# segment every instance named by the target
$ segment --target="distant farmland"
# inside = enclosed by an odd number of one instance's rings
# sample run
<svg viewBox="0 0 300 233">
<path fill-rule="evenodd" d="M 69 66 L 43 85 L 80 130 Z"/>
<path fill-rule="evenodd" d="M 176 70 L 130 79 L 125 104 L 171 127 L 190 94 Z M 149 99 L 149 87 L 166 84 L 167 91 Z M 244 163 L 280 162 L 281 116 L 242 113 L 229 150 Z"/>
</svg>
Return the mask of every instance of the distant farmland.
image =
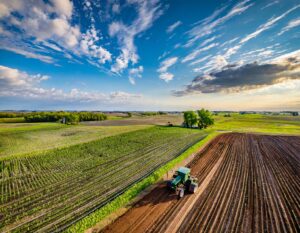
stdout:
<svg viewBox="0 0 300 233">
<path fill-rule="evenodd" d="M 150 128 L 109 137 L 99 140 L 73 146 L 63 149 L 55 149 L 37 155 L 13 157 L 1 161 L 0 166 L 1 175 L 0 179 L 1 195 L 0 209 L 1 217 L 1 231 L 5 232 L 12 231 L 19 232 L 34 231 L 38 230 L 51 232 L 64 229 L 79 219 L 90 213 L 121 193 L 130 186 L 162 165 L 171 160 L 205 136 L 203 132 L 197 130 L 163 127 L 152 127 Z"/>
</svg>

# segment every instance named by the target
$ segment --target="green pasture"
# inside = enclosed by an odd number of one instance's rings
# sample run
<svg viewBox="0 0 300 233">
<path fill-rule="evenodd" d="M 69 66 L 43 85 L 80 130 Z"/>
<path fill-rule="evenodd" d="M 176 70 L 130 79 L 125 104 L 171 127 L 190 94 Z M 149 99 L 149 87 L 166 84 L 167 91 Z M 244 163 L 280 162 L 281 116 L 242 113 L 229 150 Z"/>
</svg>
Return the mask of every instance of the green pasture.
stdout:
<svg viewBox="0 0 300 233">
<path fill-rule="evenodd" d="M 228 131 L 239 132 L 258 133 L 273 134 L 292 135 L 300 135 L 300 117 L 290 116 L 271 116 L 256 114 L 246 114 L 242 115 L 238 114 L 231 114 L 231 117 L 225 117 L 221 114 L 214 116 L 215 124 L 212 129 L 219 131 Z"/>
</svg>

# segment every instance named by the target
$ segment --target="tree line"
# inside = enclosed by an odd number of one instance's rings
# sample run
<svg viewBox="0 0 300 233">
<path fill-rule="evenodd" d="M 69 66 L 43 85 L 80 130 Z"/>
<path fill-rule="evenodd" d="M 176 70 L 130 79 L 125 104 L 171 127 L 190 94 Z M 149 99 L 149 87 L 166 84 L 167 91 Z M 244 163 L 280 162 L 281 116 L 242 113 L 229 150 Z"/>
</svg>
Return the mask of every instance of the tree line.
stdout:
<svg viewBox="0 0 300 233">
<path fill-rule="evenodd" d="M 20 112 L 21 113 L 17 112 L 0 112 L 0 118 L 9 118 L 24 117 L 22 116 L 26 115 L 26 113 Z"/>
<path fill-rule="evenodd" d="M 165 115 L 168 113 L 161 111 L 157 111 L 159 112 L 142 112 L 141 115 L 144 116 L 152 116 L 161 115 Z"/>
<path fill-rule="evenodd" d="M 61 121 L 62 123 L 69 124 L 75 124 L 82 121 L 99 121 L 106 120 L 108 116 L 103 113 L 83 112 L 33 112 L 31 113 L 27 113 L 24 117 L 25 121 L 28 122 L 56 122 Z"/>
<path fill-rule="evenodd" d="M 211 113 L 207 110 L 203 109 L 195 111 L 185 111 L 184 114 L 184 122 L 183 124 L 185 127 L 192 128 L 196 126 L 197 127 L 200 129 L 204 129 L 208 127 L 209 126 L 214 124 L 214 120 Z"/>
</svg>

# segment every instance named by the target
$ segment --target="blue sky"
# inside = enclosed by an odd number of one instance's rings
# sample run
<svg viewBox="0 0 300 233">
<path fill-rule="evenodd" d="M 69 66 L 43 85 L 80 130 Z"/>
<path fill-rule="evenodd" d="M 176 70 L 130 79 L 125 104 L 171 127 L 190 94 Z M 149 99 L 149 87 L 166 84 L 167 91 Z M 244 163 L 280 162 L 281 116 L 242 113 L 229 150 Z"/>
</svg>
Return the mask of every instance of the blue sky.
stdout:
<svg viewBox="0 0 300 233">
<path fill-rule="evenodd" d="M 300 110 L 300 0 L 256 1 L 252 0 L 236 1 L 181 1 L 177 0 L 167 1 L 151 0 L 147 1 L 133 0 L 122 1 L 112 0 L 103 1 L 37 0 L 1 0 L 0 5 L 0 109 L 80 110 L 178 110 L 205 108 L 212 110 Z"/>
</svg>

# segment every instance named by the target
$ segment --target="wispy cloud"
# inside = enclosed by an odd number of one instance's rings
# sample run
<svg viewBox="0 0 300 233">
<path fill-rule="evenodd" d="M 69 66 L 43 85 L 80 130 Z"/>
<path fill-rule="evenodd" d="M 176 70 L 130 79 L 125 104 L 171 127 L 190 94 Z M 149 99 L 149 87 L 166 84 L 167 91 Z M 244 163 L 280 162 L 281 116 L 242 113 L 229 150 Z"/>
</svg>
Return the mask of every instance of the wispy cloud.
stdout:
<svg viewBox="0 0 300 233">
<path fill-rule="evenodd" d="M 256 37 L 263 32 L 271 28 L 276 23 L 280 20 L 282 19 L 290 13 L 295 10 L 299 8 L 300 6 L 300 4 L 292 8 L 287 11 L 279 16 L 274 18 L 272 18 L 265 23 L 260 26 L 259 27 L 256 31 L 248 35 L 239 42 L 242 44 Z"/>
<path fill-rule="evenodd" d="M 260 9 L 263 10 L 267 8 L 270 7 L 279 3 L 279 0 L 274 0 L 276 1 L 273 1 L 269 3 Z"/>
<path fill-rule="evenodd" d="M 117 57 L 116 62 L 112 67 L 110 71 L 118 73 L 121 72 L 128 67 L 129 63 L 136 64 L 139 58 L 136 47 L 134 43 L 134 39 L 137 35 L 146 30 L 150 28 L 155 20 L 162 14 L 162 11 L 160 5 L 157 0 L 143 1 L 134 0 L 130 0 L 129 3 L 137 6 L 138 15 L 136 19 L 129 25 L 127 25 L 122 22 L 117 21 L 113 22 L 109 25 L 109 35 L 112 37 L 117 36 L 118 40 L 121 47 L 121 54 Z"/>
<path fill-rule="evenodd" d="M 253 3 L 249 3 L 250 0 L 245 0 L 235 5 L 225 16 L 215 19 L 219 14 L 225 10 L 225 7 L 222 8 L 216 11 L 209 17 L 198 25 L 197 25 L 191 29 L 188 33 L 190 38 L 186 44 L 184 45 L 187 47 L 193 45 L 195 41 L 199 39 L 212 33 L 216 28 L 235 16 L 239 15 L 246 11 L 247 9 L 253 5 Z"/>
<path fill-rule="evenodd" d="M 135 85 L 135 79 L 138 78 L 142 78 L 142 74 L 144 70 L 143 66 L 138 66 L 137 68 L 133 68 L 129 70 L 129 80 L 132 85 Z"/>
<path fill-rule="evenodd" d="M 194 65 L 207 61 L 210 57 L 211 59 L 212 55 L 208 55 L 206 56 L 196 60 L 195 61 L 190 63 L 189 65 Z"/>
<path fill-rule="evenodd" d="M 215 47 L 219 45 L 219 43 L 213 43 L 207 46 L 203 47 L 201 47 L 196 49 L 192 52 L 182 59 L 182 63 L 185 63 L 194 59 L 201 53 Z"/>
<path fill-rule="evenodd" d="M 167 28 L 166 32 L 169 33 L 173 32 L 176 28 L 180 26 L 182 23 L 181 21 L 178 21 L 172 24 Z"/>
<path fill-rule="evenodd" d="M 28 58 L 31 58 L 40 60 L 46 63 L 54 63 L 55 61 L 52 57 L 45 55 L 38 54 L 33 52 L 27 51 L 21 48 L 16 48 L 12 45 L 9 47 L 5 46 L 5 47 L 0 46 L 0 49 L 2 49 L 14 52 L 15 53 L 22 55 Z"/>
<path fill-rule="evenodd" d="M 283 28 L 278 34 L 279 35 L 281 35 L 286 32 L 296 27 L 300 26 L 300 18 L 297 18 L 293 20 L 288 23 L 288 25 Z"/>
<path fill-rule="evenodd" d="M 173 79 L 174 75 L 168 72 L 168 69 L 172 66 L 178 61 L 178 57 L 170 57 L 161 62 L 160 65 L 159 69 L 157 70 L 160 74 L 159 78 L 167 82 L 171 81 Z"/>
<path fill-rule="evenodd" d="M 255 38 L 262 33 L 267 30 L 273 27 L 277 22 L 281 20 L 289 14 L 299 8 L 300 8 L 300 4 L 293 7 L 282 14 L 276 17 L 273 17 L 270 19 L 265 23 L 261 25 L 253 32 L 249 34 L 240 40 L 238 44 L 235 45 L 227 50 L 224 56 L 227 58 L 234 54 L 247 42 Z M 297 24 L 297 21 L 296 23 L 293 24 Z"/>
</svg>

